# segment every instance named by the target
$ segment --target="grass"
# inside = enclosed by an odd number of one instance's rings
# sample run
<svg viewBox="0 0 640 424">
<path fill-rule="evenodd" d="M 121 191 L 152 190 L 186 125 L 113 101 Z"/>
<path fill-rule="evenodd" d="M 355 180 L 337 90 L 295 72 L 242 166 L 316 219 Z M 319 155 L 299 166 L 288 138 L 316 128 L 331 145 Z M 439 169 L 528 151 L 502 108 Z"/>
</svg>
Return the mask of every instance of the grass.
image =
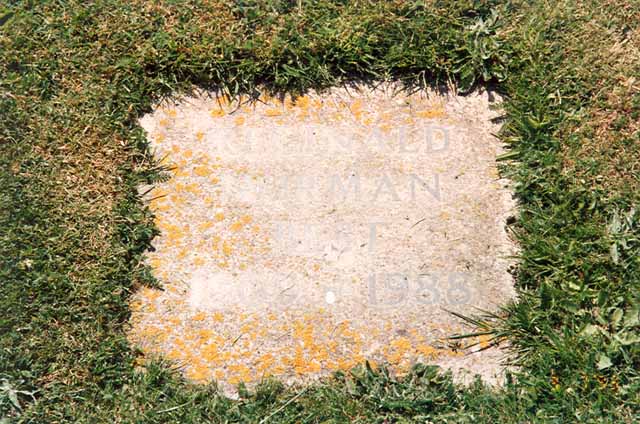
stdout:
<svg viewBox="0 0 640 424">
<path fill-rule="evenodd" d="M 0 265 L 0 422 L 48 423 L 69 422 L 258 422 L 267 416 L 271 422 L 636 422 L 640 415 L 640 279 L 638 203 L 640 84 L 633 76 L 640 75 L 640 4 L 626 0 L 566 0 L 552 4 L 542 1 L 329 1 L 239 0 L 228 2 L 186 0 L 161 2 L 105 0 L 97 2 L 10 2 L 0 7 Z M 468 388 L 453 385 L 451 377 L 423 364 L 401 381 L 364 366 L 307 387 L 286 387 L 272 380 L 235 401 L 222 397 L 213 386 L 190 385 L 160 359 L 148 365 L 144 373 L 134 370 L 138 353 L 125 340 L 129 295 L 143 284 L 155 284 L 140 261 L 156 230 L 134 187 L 159 177 L 136 119 L 159 98 L 197 86 L 222 88 L 231 94 L 253 93 L 260 87 L 297 93 L 350 80 L 370 80 L 395 77 L 410 85 L 454 81 L 464 90 L 481 83 L 494 86 L 506 97 L 502 138 L 511 148 L 501 172 L 513 179 L 521 210 L 512 229 L 522 248 L 516 281 L 521 299 L 499 316 L 477 317 L 477 324 L 508 340 L 518 369 L 499 390 L 477 383 Z"/>
</svg>

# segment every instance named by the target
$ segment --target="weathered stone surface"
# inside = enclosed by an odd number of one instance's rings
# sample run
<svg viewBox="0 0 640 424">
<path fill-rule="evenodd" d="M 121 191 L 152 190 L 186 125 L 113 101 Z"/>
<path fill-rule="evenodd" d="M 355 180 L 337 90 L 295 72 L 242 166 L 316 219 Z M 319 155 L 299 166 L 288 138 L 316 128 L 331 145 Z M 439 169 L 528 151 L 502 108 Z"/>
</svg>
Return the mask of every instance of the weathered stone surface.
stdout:
<svg viewBox="0 0 640 424">
<path fill-rule="evenodd" d="M 226 389 L 241 381 L 251 383 L 271 374 L 292 381 L 347 368 L 365 360 L 390 364 L 393 370 L 401 373 L 416 361 L 431 362 L 492 376 L 498 369 L 499 352 L 489 350 L 468 356 L 451 349 L 443 338 L 462 327 L 445 309 L 474 314 L 475 308 L 494 309 L 514 295 L 506 257 L 514 252 L 503 227 L 513 205 L 506 183 L 498 177 L 494 159 L 502 149 L 493 134 L 497 129 L 486 92 L 463 97 L 423 92 L 403 93 L 391 84 L 376 88 L 334 89 L 324 94 L 312 93 L 294 100 L 262 97 L 258 103 L 233 102 L 210 95 L 183 99 L 177 105 L 164 104 L 141 120 L 159 159 L 173 167 L 171 180 L 158 185 L 147 196 L 161 232 L 147 260 L 166 290 L 143 289 L 134 297 L 131 337 L 147 351 L 160 353 L 180 364 L 189 378 L 200 381 L 217 379 Z"/>
</svg>

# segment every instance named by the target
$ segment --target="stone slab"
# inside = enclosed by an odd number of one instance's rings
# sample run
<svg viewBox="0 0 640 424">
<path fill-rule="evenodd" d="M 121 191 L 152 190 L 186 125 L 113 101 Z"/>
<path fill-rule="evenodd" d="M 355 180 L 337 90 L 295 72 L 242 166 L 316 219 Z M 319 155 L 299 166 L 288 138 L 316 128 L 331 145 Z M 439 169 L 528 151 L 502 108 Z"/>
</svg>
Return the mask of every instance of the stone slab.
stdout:
<svg viewBox="0 0 640 424">
<path fill-rule="evenodd" d="M 251 384 L 271 375 L 287 381 L 304 381 L 369 360 L 375 366 L 385 363 L 396 373 L 405 372 L 416 360 L 481 374 L 490 381 L 499 371 L 500 352 L 491 349 L 470 355 L 451 347 L 445 337 L 464 328 L 447 310 L 474 314 L 477 308 L 493 310 L 514 296 L 513 281 L 507 270 L 514 248 L 505 231 L 505 222 L 514 206 L 508 182 L 499 178 L 494 158 L 503 150 L 493 134 L 499 129 L 487 92 L 458 96 L 427 91 L 405 93 L 392 83 L 374 87 L 335 88 L 323 93 L 312 92 L 296 99 L 261 96 L 258 101 L 231 101 L 208 92 L 159 105 L 154 112 L 140 119 L 158 159 L 172 168 L 170 180 L 155 186 L 146 196 L 161 231 L 147 260 L 165 290 L 142 289 L 133 297 L 131 339 L 146 351 L 173 359 L 189 378 L 198 381 L 217 380 L 229 393 L 239 381 Z"/>
</svg>

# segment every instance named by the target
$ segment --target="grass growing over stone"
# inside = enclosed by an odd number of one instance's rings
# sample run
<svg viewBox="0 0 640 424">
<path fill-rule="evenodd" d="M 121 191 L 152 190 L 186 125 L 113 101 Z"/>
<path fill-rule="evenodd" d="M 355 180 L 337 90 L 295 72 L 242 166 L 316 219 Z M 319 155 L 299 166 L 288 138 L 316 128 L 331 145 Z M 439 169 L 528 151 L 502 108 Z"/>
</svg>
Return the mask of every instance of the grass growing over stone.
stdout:
<svg viewBox="0 0 640 424">
<path fill-rule="evenodd" d="M 98 2 L 13 2 L 0 8 L 0 282 L 0 411 L 3 422 L 260 422 L 374 422 L 635 422 L 640 414 L 639 378 L 640 346 L 640 272 L 637 206 L 638 198 L 640 83 L 632 77 L 640 74 L 640 5 L 631 1 L 494 2 L 486 1 L 381 2 L 307 1 L 164 2 L 107 0 Z M 500 136 L 511 147 L 502 171 L 514 180 L 521 211 L 512 227 L 522 248 L 517 278 L 521 301 L 507 307 L 504 316 L 479 318 L 478 328 L 509 339 L 518 368 L 501 390 L 476 384 L 463 389 L 431 367 L 419 366 L 402 381 L 364 366 L 308 387 L 286 387 L 272 380 L 236 401 L 219 396 L 214 386 L 191 385 L 161 360 L 146 364 L 144 373 L 136 369 L 137 354 L 125 340 L 129 295 L 140 286 L 155 283 L 140 261 L 156 230 L 134 187 L 160 177 L 146 149 L 147 141 L 136 121 L 158 98 L 193 86 L 221 87 L 231 94 L 254 92 L 259 85 L 294 92 L 333 85 L 349 79 L 400 78 L 408 84 L 455 81 L 464 89 L 474 84 L 492 84 L 506 96 L 504 126 Z"/>
</svg>

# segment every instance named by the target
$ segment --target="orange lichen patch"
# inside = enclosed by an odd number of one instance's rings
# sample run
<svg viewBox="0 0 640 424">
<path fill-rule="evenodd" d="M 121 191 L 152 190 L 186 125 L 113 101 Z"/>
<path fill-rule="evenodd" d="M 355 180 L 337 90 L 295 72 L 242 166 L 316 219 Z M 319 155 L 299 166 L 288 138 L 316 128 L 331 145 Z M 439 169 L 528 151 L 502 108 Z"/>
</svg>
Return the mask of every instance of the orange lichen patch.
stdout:
<svg viewBox="0 0 640 424">
<path fill-rule="evenodd" d="M 183 354 L 185 353 L 181 350 L 175 349 L 171 349 L 166 355 L 166 356 L 168 359 L 176 361 L 177 360 L 183 359 Z"/>
<path fill-rule="evenodd" d="M 211 222 L 204 222 L 198 225 L 198 230 L 201 232 L 203 232 L 213 227 L 214 224 Z"/>
<path fill-rule="evenodd" d="M 204 133 L 201 131 L 199 131 L 195 133 L 196 140 L 198 141 L 202 141 L 204 138 Z"/>
<path fill-rule="evenodd" d="M 263 103 L 267 104 L 271 103 L 272 98 L 267 92 L 263 92 L 259 95 L 258 100 L 259 100 Z"/>
<path fill-rule="evenodd" d="M 426 358 L 435 358 L 440 355 L 439 354 L 438 350 L 435 348 L 429 345 L 425 344 L 421 344 L 416 347 L 417 351 Z"/>
<path fill-rule="evenodd" d="M 192 194 L 201 194 L 202 192 L 202 191 L 198 186 L 197 184 L 193 183 L 185 186 L 185 191 Z"/>
<path fill-rule="evenodd" d="M 444 355 L 451 357 L 459 357 L 464 356 L 466 355 L 464 351 L 460 350 L 456 350 L 446 349 L 442 351 Z"/>
<path fill-rule="evenodd" d="M 220 353 L 218 347 L 214 342 L 205 346 L 201 351 L 202 357 L 206 362 L 215 364 L 219 361 L 220 357 Z"/>
<path fill-rule="evenodd" d="M 166 339 L 167 335 L 163 329 L 159 327 L 152 325 L 143 328 L 139 333 L 142 338 L 147 340 L 152 341 L 160 342 Z"/>
<path fill-rule="evenodd" d="M 284 100 L 283 103 L 283 105 L 285 109 L 290 111 L 293 110 L 294 106 L 294 103 L 289 95 L 287 95 Z"/>
<path fill-rule="evenodd" d="M 225 116 L 226 112 L 223 109 L 219 108 L 218 109 L 214 109 L 210 111 L 210 116 L 214 118 L 219 118 Z"/>
<path fill-rule="evenodd" d="M 489 347 L 491 342 L 491 337 L 488 335 L 483 335 L 485 334 L 478 336 L 479 340 L 479 343 L 480 347 L 484 349 Z"/>
<path fill-rule="evenodd" d="M 234 119 L 234 121 L 235 125 L 240 126 L 244 124 L 245 122 L 245 118 L 241 116 L 239 116 Z"/>
<path fill-rule="evenodd" d="M 194 168 L 193 173 L 198 176 L 205 177 L 210 175 L 211 173 L 211 169 L 205 166 L 198 166 Z"/>
<path fill-rule="evenodd" d="M 172 316 L 167 319 L 167 320 L 169 323 L 176 327 L 182 324 L 182 320 L 180 317 L 174 316 Z M 174 288 L 173 288 L 174 290 L 176 289 Z"/>
<path fill-rule="evenodd" d="M 154 137 L 154 141 L 158 142 L 159 143 L 163 142 L 166 138 L 166 135 L 162 133 L 156 133 Z"/>
<path fill-rule="evenodd" d="M 302 109 L 308 109 L 311 104 L 311 100 L 308 96 L 304 95 L 306 96 L 301 96 L 297 98 L 295 102 L 295 106 L 297 106 L 301 108 Z"/>
<path fill-rule="evenodd" d="M 140 294 L 142 298 L 147 300 L 150 301 L 155 301 L 160 295 L 161 294 L 159 290 L 154 289 L 147 287 L 145 287 L 141 289 Z"/>
<path fill-rule="evenodd" d="M 243 228 L 244 224 L 240 221 L 236 221 L 230 226 L 230 230 L 234 232 L 238 232 L 239 231 Z"/>
<path fill-rule="evenodd" d="M 404 357 L 412 348 L 412 344 L 410 340 L 406 337 L 402 337 L 391 341 L 389 351 L 386 356 L 389 362 L 393 364 L 398 364 Z"/>
<path fill-rule="evenodd" d="M 205 366 L 201 365 L 197 365 L 190 368 L 189 369 L 186 374 L 187 377 L 195 381 L 200 383 L 205 382 L 210 378 L 210 373 L 209 369 Z"/>
<path fill-rule="evenodd" d="M 137 312 L 141 311 L 144 306 L 143 302 L 141 300 L 137 299 L 135 300 L 133 300 L 130 304 L 130 308 L 132 312 Z"/>
<path fill-rule="evenodd" d="M 176 110 L 172 109 L 171 109 L 166 112 L 169 117 L 171 118 L 175 118 L 177 115 L 177 114 Z"/>
<path fill-rule="evenodd" d="M 199 340 L 199 344 L 200 343 L 206 342 L 213 337 L 213 331 L 209 329 L 201 329 L 197 331 L 197 336 Z"/>
<path fill-rule="evenodd" d="M 219 212 L 215 214 L 214 219 L 219 222 L 224 220 L 225 219 L 225 215 L 223 213 Z"/>
<path fill-rule="evenodd" d="M 169 121 L 166 119 L 162 119 L 157 123 L 161 126 L 165 127 L 169 125 Z"/>
<path fill-rule="evenodd" d="M 262 373 L 269 370 L 273 368 L 274 364 L 276 363 L 276 359 L 274 355 L 270 353 L 266 353 L 258 358 L 256 362 L 256 368 Z"/>
<path fill-rule="evenodd" d="M 207 315 L 206 313 L 201 311 L 201 312 L 196 313 L 191 319 L 194 321 L 203 321 L 205 318 L 206 320 Z"/>
<path fill-rule="evenodd" d="M 268 117 L 273 117 L 280 116 L 283 114 L 282 110 L 281 110 L 273 108 L 271 109 L 269 109 L 265 110 L 264 115 Z"/>
<path fill-rule="evenodd" d="M 241 364 L 238 364 L 234 365 L 230 365 L 228 368 L 230 372 L 234 373 L 239 377 L 241 381 L 245 381 L 250 380 L 250 375 L 249 377 L 250 370 L 248 366 Z"/>
<path fill-rule="evenodd" d="M 364 103 L 362 99 L 357 99 L 349 105 L 349 108 L 355 119 L 359 121 L 362 117 L 363 113 L 363 109 Z"/>
<path fill-rule="evenodd" d="M 441 118 L 445 117 L 445 112 L 443 108 L 436 108 L 434 109 L 429 109 L 420 111 L 416 113 L 416 116 L 422 118 L 430 119 Z"/>
</svg>

